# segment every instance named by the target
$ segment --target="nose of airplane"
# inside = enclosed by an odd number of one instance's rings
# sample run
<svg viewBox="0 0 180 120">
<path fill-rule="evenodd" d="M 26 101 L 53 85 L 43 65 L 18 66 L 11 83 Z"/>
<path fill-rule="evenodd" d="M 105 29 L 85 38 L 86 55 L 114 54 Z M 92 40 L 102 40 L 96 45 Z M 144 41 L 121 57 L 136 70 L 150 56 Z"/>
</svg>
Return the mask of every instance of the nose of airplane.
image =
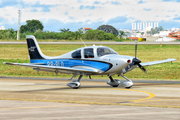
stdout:
<svg viewBox="0 0 180 120">
<path fill-rule="evenodd" d="M 141 60 L 137 59 L 138 58 L 133 58 L 132 62 L 134 62 L 134 65 L 139 65 L 137 64 L 141 63 Z"/>
<path fill-rule="evenodd" d="M 122 67 L 124 67 L 127 66 L 130 62 L 131 64 L 131 59 L 127 58 L 119 58 L 119 61 L 118 59 L 119 63 L 118 61 L 119 65 Z"/>
</svg>

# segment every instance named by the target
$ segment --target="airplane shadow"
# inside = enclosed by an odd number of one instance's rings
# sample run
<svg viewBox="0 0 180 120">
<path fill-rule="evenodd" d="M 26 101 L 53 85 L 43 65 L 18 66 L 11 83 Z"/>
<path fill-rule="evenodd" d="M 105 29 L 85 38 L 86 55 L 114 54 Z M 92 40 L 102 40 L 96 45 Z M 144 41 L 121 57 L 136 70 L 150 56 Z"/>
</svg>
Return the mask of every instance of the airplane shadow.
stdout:
<svg viewBox="0 0 180 120">
<path fill-rule="evenodd" d="M 78 90 L 92 88 L 96 89 L 97 88 L 114 88 L 110 86 L 81 86 L 80 88 L 76 89 L 71 88 L 67 86 L 68 87 L 59 87 L 55 88 L 43 89 L 39 89 L 29 90 L 15 91 L 13 92 L 23 92 L 21 93 L 26 92 L 40 92 L 45 91 L 43 92 L 48 91 L 57 91 L 70 90 Z"/>
<path fill-rule="evenodd" d="M 57 86 L 56 88 L 41 89 L 28 90 L 16 91 L 13 92 L 40 92 L 45 91 L 43 92 L 48 91 L 56 91 L 71 90 L 77 90 L 86 89 L 90 89 L 95 88 L 93 89 L 99 88 L 103 88 L 101 89 L 108 88 L 113 88 L 111 89 L 116 88 L 126 89 L 124 87 L 120 86 L 116 87 L 112 87 L 108 85 L 106 86 L 104 86 L 100 85 L 102 86 L 95 85 L 97 86 L 90 85 L 86 85 L 79 87 L 81 88 L 75 89 L 71 88 L 67 86 L 62 87 L 58 87 L 58 85 L 57 84 L 53 84 Z M 141 86 L 157 86 L 155 85 L 159 86 L 161 84 L 146 83 L 136 83 L 136 85 L 133 85 L 131 89 L 141 88 Z M 32 84 L 31 86 L 33 86 Z M 47 84 L 46 86 L 48 86 Z"/>
</svg>

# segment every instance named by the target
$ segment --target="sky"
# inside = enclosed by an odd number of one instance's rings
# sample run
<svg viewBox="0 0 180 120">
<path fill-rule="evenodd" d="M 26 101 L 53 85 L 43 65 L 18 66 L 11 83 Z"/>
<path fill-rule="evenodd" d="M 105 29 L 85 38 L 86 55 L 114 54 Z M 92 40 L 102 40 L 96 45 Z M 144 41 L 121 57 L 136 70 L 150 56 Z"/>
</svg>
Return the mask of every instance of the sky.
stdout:
<svg viewBox="0 0 180 120">
<path fill-rule="evenodd" d="M 45 31 L 50 31 L 59 32 L 59 30 L 64 28 L 68 28 L 72 31 L 76 31 L 82 27 L 89 27 L 93 29 L 97 29 L 100 25 L 111 25 L 117 29 L 132 29 L 132 23 L 134 22 L 138 23 L 139 22 L 158 22 L 160 27 L 161 25 L 165 29 L 176 28 L 180 28 L 180 0 L 0 0 L 0 26 L 4 26 L 6 29 L 11 28 L 17 31 L 18 25 L 18 10 L 21 9 L 21 25 L 25 25 L 27 20 L 33 20 L 31 19 L 40 20 L 42 23 Z"/>
</svg>

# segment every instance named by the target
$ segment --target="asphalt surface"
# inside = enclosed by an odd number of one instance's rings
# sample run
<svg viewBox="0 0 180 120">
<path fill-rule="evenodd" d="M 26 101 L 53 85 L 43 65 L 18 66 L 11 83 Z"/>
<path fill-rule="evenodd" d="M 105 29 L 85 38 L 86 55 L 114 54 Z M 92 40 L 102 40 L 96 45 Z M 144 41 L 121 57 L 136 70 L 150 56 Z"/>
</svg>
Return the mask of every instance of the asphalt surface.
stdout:
<svg viewBox="0 0 180 120">
<path fill-rule="evenodd" d="M 108 119 L 145 120 L 143 119 L 150 120 L 154 119 L 163 120 L 180 120 L 180 85 L 179 81 L 146 81 L 144 80 L 134 81 L 134 86 L 130 89 L 125 89 L 120 86 L 116 88 L 111 87 L 104 82 L 105 80 L 96 80 L 90 81 L 82 80 L 80 89 L 72 89 L 65 85 L 71 81 L 64 79 L 65 80 L 55 79 L 51 79 L 53 80 L 43 78 L 39 79 L 33 78 L 12 78 L 0 77 L 0 118 L 3 120 L 34 120 L 38 119 L 45 120 L 57 120 L 61 119 L 65 120 L 76 119 L 80 120 L 89 119 L 101 119 L 110 120 Z"/>
<path fill-rule="evenodd" d="M 180 111 L 179 109 L 169 108 L 156 108 L 149 107 L 127 106 L 105 105 L 99 105 L 79 104 L 65 103 L 43 102 L 38 102 L 32 101 L 34 102 L 24 101 L 18 101 L 1 100 L 0 110 L 0 114 L 1 120 L 73 120 L 111 120 L 117 119 L 130 120 L 179 120 L 180 118 Z"/>
</svg>

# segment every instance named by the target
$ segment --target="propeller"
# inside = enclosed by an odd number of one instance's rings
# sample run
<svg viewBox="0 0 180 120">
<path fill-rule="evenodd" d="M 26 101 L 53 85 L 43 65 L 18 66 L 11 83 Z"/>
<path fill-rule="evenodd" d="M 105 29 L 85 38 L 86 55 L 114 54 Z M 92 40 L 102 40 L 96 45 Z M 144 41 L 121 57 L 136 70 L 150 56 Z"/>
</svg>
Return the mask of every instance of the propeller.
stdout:
<svg viewBox="0 0 180 120">
<path fill-rule="evenodd" d="M 138 67 L 146 73 L 147 73 L 147 71 L 140 63 L 142 62 L 138 59 L 137 59 L 136 55 L 137 57 L 137 40 L 135 43 L 135 59 L 134 57 L 132 63 L 133 61 L 134 65 L 138 65 Z"/>
</svg>

